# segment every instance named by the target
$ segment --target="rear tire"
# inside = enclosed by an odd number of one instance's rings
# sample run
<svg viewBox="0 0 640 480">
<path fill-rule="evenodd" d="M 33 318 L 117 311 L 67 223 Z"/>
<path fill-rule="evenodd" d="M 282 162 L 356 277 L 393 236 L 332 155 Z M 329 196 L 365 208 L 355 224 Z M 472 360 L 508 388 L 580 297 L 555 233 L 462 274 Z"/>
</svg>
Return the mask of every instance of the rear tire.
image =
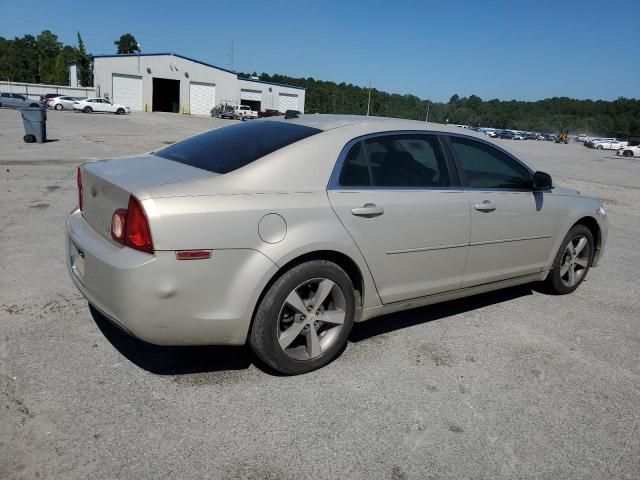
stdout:
<svg viewBox="0 0 640 480">
<path fill-rule="evenodd" d="M 545 282 L 548 291 L 553 294 L 562 295 L 571 293 L 577 289 L 586 276 L 593 261 L 595 250 L 593 236 L 591 232 L 586 226 L 579 224 L 572 227 L 565 237 L 555 257 L 554 262 Z"/>
<path fill-rule="evenodd" d="M 249 344 L 259 359 L 278 372 L 288 375 L 294 375 L 307 373 L 322 367 L 334 360 L 344 349 L 353 324 L 356 300 L 353 284 L 344 270 L 332 262 L 321 260 L 315 260 L 295 266 L 278 278 L 267 291 L 257 308 L 250 333 Z"/>
<path fill-rule="evenodd" d="M 599 145 L 595 148 L 598 150 L 603 150 L 603 146 L 601 145 Z"/>
<path fill-rule="evenodd" d="M 93 111 L 91 107 L 87 106 L 85 107 L 84 107 L 82 111 L 84 112 L 82 113 L 92 113 Z"/>
</svg>

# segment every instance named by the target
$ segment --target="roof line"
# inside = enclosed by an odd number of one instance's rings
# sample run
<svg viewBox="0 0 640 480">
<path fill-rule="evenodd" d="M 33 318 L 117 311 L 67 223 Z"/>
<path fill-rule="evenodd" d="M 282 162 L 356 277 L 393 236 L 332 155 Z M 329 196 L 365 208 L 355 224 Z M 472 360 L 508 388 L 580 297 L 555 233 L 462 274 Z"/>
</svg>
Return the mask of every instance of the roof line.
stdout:
<svg viewBox="0 0 640 480">
<path fill-rule="evenodd" d="M 102 58 L 125 57 L 130 57 L 153 56 L 173 56 L 197 63 L 206 66 L 210 67 L 230 73 L 237 75 L 237 72 L 211 64 L 194 59 L 183 55 L 170 52 L 165 52 L 161 53 L 142 53 L 118 54 L 92 55 L 92 58 Z"/>
<path fill-rule="evenodd" d="M 246 78 L 238 76 L 237 78 L 240 80 L 252 82 L 265 84 L 290 88 L 304 90 L 306 90 L 306 87 L 295 86 L 287 84 L 278 83 L 248 78 Z"/>
<path fill-rule="evenodd" d="M 164 52 L 160 53 L 141 53 L 119 54 L 114 54 L 92 55 L 91 58 L 105 58 L 128 57 L 155 56 L 173 56 L 206 66 L 227 72 L 233 74 L 235 74 L 238 79 L 277 86 L 280 86 L 297 89 L 306 90 L 306 87 L 295 86 L 291 85 L 244 78 L 238 77 L 238 72 L 194 59 L 183 55 L 170 52 Z"/>
</svg>

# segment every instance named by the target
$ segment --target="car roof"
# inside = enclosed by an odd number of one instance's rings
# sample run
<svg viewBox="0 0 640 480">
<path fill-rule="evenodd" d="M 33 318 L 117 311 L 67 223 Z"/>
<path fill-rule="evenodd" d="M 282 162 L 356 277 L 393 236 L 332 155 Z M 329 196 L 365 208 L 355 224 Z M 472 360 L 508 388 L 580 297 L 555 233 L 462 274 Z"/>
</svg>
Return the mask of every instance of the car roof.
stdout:
<svg viewBox="0 0 640 480">
<path fill-rule="evenodd" d="M 463 129 L 457 126 L 420 121 L 382 117 L 370 116 L 346 115 L 320 114 L 304 114 L 294 118 L 281 117 L 268 119 L 268 121 L 280 121 L 314 128 L 325 131 L 352 126 L 358 126 L 358 130 L 369 131 L 372 133 L 384 131 L 403 130 L 418 130 L 433 131 L 464 134 L 484 138 L 484 136 L 468 129 Z"/>
</svg>

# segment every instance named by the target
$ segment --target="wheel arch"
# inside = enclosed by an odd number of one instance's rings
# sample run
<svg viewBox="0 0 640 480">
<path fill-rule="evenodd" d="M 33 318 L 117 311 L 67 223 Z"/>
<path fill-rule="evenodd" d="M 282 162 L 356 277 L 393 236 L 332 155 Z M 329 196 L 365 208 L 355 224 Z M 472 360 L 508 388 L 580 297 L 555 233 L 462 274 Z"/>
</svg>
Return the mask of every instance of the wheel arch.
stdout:
<svg viewBox="0 0 640 480">
<path fill-rule="evenodd" d="M 297 256 L 281 266 L 271 277 L 266 283 L 256 301 L 254 306 L 248 331 L 251 332 L 256 312 L 260 305 L 265 295 L 271 287 L 281 276 L 292 268 L 306 262 L 316 260 L 326 260 L 336 264 L 346 272 L 350 279 L 356 292 L 356 321 L 363 307 L 365 288 L 365 280 L 362 271 L 356 262 L 350 257 L 344 253 L 336 250 L 314 250 Z"/>
<path fill-rule="evenodd" d="M 589 229 L 593 237 L 594 241 L 594 246 L 595 250 L 594 255 L 594 259 L 598 257 L 601 250 L 602 244 L 602 233 L 601 228 L 597 220 L 590 216 L 584 216 L 576 221 L 571 228 L 577 225 L 582 225 Z"/>
</svg>

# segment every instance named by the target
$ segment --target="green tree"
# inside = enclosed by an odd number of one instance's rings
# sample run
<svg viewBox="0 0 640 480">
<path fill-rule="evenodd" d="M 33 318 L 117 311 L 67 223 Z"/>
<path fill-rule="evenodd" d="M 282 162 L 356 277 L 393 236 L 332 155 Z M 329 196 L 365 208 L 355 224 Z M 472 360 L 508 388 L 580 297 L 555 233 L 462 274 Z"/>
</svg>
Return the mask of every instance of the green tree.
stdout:
<svg viewBox="0 0 640 480">
<path fill-rule="evenodd" d="M 71 62 L 78 61 L 78 51 L 73 46 L 66 45 L 56 57 L 53 82 L 58 85 L 69 85 L 69 63 Z"/>
<path fill-rule="evenodd" d="M 37 79 L 38 83 L 56 83 L 56 60 L 62 49 L 62 43 L 58 41 L 58 37 L 49 30 L 44 30 L 37 36 L 36 41 L 38 68 L 38 72 Z"/>
<path fill-rule="evenodd" d="M 90 66 L 90 61 L 89 56 L 86 51 L 84 43 L 80 34 L 78 31 L 77 36 L 77 58 L 78 66 L 79 82 L 81 86 L 93 86 L 93 80 L 91 71 Z"/>
<path fill-rule="evenodd" d="M 117 47 L 117 54 L 131 54 L 136 52 L 140 52 L 139 44 L 138 43 L 133 35 L 129 33 L 123 35 L 116 41 L 114 43 Z"/>
</svg>

